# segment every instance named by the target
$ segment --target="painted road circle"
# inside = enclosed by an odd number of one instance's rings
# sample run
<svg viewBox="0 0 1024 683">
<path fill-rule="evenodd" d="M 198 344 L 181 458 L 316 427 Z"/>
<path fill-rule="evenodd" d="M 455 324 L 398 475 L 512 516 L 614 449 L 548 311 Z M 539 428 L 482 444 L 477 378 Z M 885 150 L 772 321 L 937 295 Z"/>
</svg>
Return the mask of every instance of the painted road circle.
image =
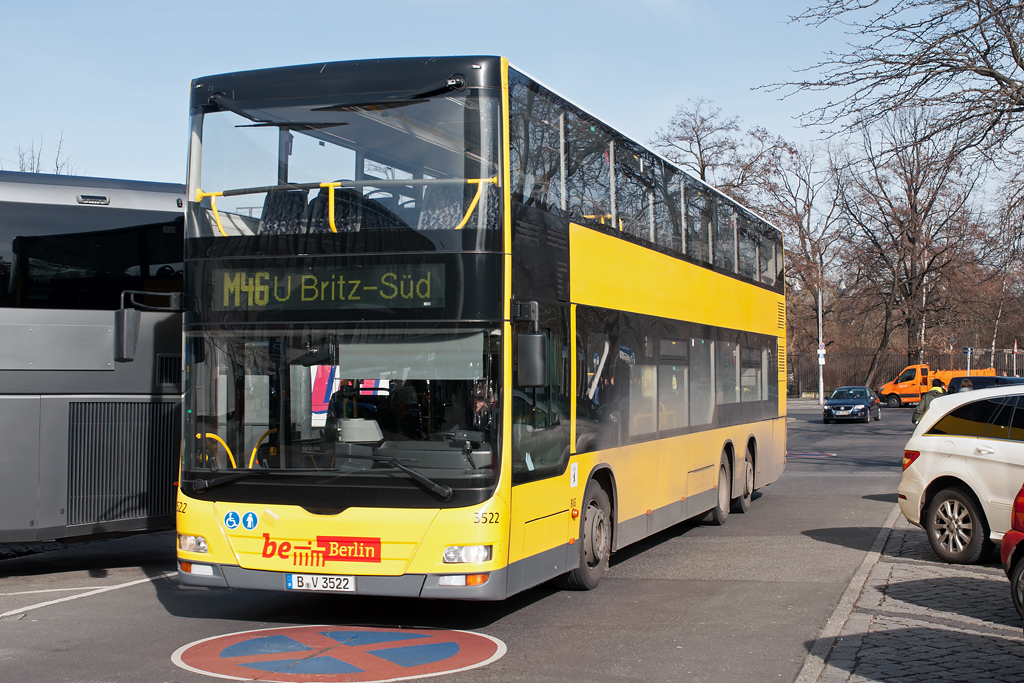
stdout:
<svg viewBox="0 0 1024 683">
<path fill-rule="evenodd" d="M 196 673 L 224 679 L 250 681 L 256 679 L 270 683 L 290 683 L 299 681 L 380 683 L 441 675 L 481 667 L 500 659 L 507 650 L 502 641 L 487 635 L 465 631 L 418 628 L 386 628 L 320 625 L 275 628 L 233 633 L 204 639 L 182 646 L 171 657 L 177 666 Z"/>
</svg>

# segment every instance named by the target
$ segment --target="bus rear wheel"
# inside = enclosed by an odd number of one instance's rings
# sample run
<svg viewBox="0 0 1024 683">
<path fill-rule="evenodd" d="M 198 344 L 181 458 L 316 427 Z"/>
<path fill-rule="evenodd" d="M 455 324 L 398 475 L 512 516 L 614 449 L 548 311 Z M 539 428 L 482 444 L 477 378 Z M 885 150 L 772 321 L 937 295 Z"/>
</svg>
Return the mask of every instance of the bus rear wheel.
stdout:
<svg viewBox="0 0 1024 683">
<path fill-rule="evenodd" d="M 725 453 L 723 453 L 719 470 L 719 475 L 717 488 L 717 505 L 710 511 L 710 523 L 713 525 L 723 525 L 729 515 L 731 502 L 731 470 L 729 466 L 729 462 Z"/>
<path fill-rule="evenodd" d="M 745 513 L 749 510 L 754 489 L 754 469 L 753 456 L 748 446 L 743 463 L 742 482 L 743 487 L 740 495 L 731 501 L 731 511 L 737 513 Z"/>
<path fill-rule="evenodd" d="M 588 484 L 580 517 L 580 529 L 578 541 L 579 555 L 579 564 L 577 568 L 558 578 L 557 584 L 562 587 L 577 590 L 591 590 L 597 586 L 607 569 L 610 555 L 611 539 L 611 528 L 610 501 L 607 493 L 597 481 L 591 480 Z"/>
</svg>

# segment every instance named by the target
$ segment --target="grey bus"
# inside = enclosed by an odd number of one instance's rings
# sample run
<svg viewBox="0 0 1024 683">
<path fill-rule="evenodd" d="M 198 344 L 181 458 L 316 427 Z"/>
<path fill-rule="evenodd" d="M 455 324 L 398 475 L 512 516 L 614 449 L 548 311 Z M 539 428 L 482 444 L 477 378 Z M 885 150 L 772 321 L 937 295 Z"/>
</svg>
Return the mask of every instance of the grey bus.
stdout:
<svg viewBox="0 0 1024 683">
<path fill-rule="evenodd" d="M 183 279 L 183 185 L 175 184 L 0 171 L 0 435 L 0 544 L 173 528 L 176 478 L 180 447 L 182 319 L 178 308 Z"/>
</svg>

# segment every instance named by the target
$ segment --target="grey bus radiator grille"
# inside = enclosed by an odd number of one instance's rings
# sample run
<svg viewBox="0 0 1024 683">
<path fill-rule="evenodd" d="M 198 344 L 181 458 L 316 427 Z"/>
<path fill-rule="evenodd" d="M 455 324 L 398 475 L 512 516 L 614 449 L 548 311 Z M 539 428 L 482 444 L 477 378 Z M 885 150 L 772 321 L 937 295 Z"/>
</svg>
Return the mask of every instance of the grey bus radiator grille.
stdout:
<svg viewBox="0 0 1024 683">
<path fill-rule="evenodd" d="M 174 460 L 176 411 L 174 403 L 110 402 L 69 403 L 69 447 L 68 524 L 75 525 L 141 518 L 172 514 L 175 495 L 173 484 L 176 464 Z"/>
</svg>

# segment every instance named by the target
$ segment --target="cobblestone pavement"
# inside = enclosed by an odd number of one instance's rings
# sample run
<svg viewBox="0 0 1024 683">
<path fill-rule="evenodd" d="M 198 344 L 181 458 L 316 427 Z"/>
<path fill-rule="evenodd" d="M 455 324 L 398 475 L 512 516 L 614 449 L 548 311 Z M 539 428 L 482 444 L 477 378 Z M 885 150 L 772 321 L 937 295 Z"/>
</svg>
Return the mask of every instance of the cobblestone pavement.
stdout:
<svg viewBox="0 0 1024 683">
<path fill-rule="evenodd" d="M 947 565 L 933 554 L 924 531 L 912 526 L 900 515 L 849 614 L 816 680 L 820 683 L 911 683 L 940 681 L 973 682 L 989 681 L 1010 683 L 1024 681 L 1024 640 L 1021 621 L 1011 602 L 1009 583 L 998 562 L 998 553 L 994 551 L 987 564 L 971 566 Z"/>
</svg>

